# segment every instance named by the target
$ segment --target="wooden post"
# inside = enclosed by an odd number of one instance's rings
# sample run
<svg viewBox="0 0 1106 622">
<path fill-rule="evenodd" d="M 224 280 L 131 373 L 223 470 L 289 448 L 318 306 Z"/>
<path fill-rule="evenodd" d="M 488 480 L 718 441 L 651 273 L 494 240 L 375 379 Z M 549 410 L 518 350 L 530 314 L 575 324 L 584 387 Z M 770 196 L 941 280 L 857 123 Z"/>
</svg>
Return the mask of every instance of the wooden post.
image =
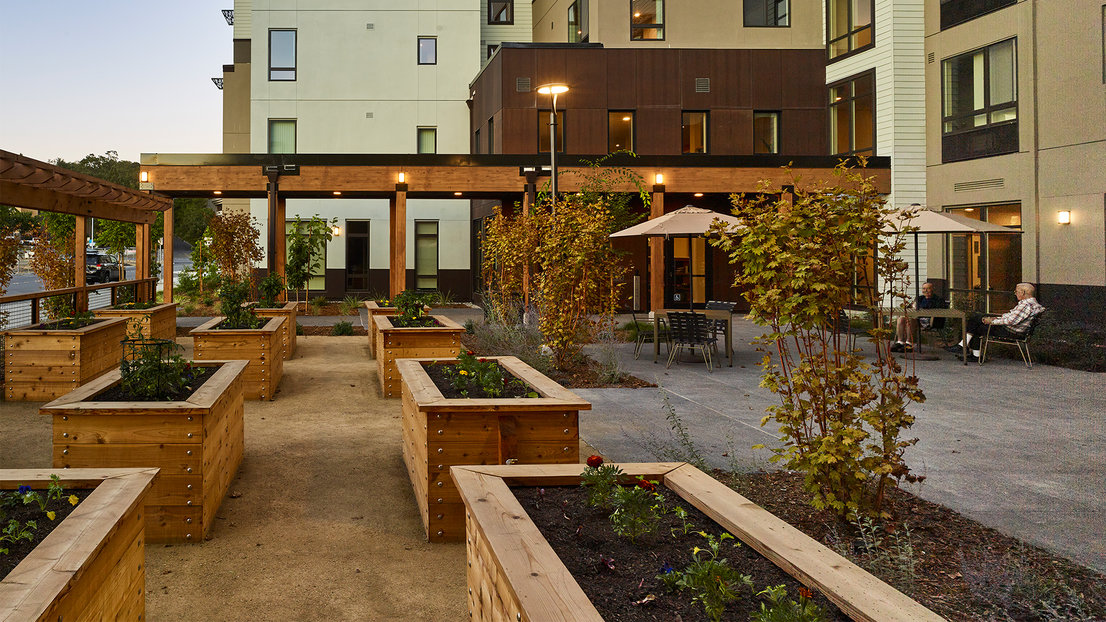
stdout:
<svg viewBox="0 0 1106 622">
<path fill-rule="evenodd" d="M 148 278 L 149 272 L 149 224 L 136 224 L 135 264 L 136 266 L 135 279 L 143 279 Z M 135 287 L 135 302 L 141 302 L 148 300 L 146 292 L 147 284 L 141 283 Z"/>
<path fill-rule="evenodd" d="M 75 237 L 74 245 L 75 261 L 74 283 L 75 287 L 86 287 L 86 247 L 88 216 L 76 216 Z M 88 310 L 88 291 L 82 290 L 76 294 L 75 312 L 83 312 Z"/>
<path fill-rule="evenodd" d="M 173 220 L 174 216 L 174 209 L 171 207 L 163 212 L 163 263 L 162 267 L 163 281 L 163 303 L 169 303 L 173 302 L 173 262 L 174 258 L 173 249 L 174 224 Z"/>
<path fill-rule="evenodd" d="M 390 200 L 390 248 L 391 252 L 389 278 L 389 291 L 392 298 L 406 289 L 406 195 L 409 186 L 405 183 L 396 183 L 396 195 Z"/>
<path fill-rule="evenodd" d="M 283 197 L 278 197 L 276 207 L 275 221 L 276 237 L 275 268 L 278 275 L 286 282 L 287 237 L 286 216 L 286 199 Z M 287 289 L 282 289 L 280 296 L 277 298 L 281 301 L 287 301 Z"/>
<path fill-rule="evenodd" d="M 266 268 L 271 271 L 275 269 L 276 265 L 277 247 L 277 216 L 279 200 L 279 172 L 268 172 L 267 196 L 268 202 L 268 208 L 266 224 L 267 234 L 267 257 Z"/>
<path fill-rule="evenodd" d="M 664 289 L 663 276 L 664 272 L 663 239 L 652 236 L 649 240 L 650 300 L 650 310 L 656 311 L 664 308 Z M 650 220 L 664 215 L 664 194 L 665 188 L 663 184 L 654 184 L 650 212 Z"/>
</svg>

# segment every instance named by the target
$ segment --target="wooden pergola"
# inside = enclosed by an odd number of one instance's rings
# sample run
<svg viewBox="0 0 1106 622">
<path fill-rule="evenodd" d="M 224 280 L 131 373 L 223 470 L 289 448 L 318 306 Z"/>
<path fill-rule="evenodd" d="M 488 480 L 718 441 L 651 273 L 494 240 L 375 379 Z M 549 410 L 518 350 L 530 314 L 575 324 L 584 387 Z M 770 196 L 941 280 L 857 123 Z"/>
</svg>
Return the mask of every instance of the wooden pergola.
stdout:
<svg viewBox="0 0 1106 622">
<path fill-rule="evenodd" d="M 547 158 L 542 155 L 452 155 L 430 154 L 409 155 L 303 154 L 142 154 L 140 188 L 167 197 L 267 198 L 268 202 L 268 267 L 285 276 L 285 215 L 287 198 L 376 198 L 389 200 L 390 268 L 390 294 L 394 296 L 405 288 L 406 266 L 406 199 L 496 199 L 509 205 L 519 201 L 525 210 L 534 202 L 539 178 L 549 175 Z M 723 195 L 747 192 L 783 192 L 798 180 L 806 188 L 836 182 L 833 172 L 841 158 L 832 156 L 651 156 L 635 157 L 618 155 L 608 159 L 604 165 L 626 167 L 653 185 L 651 219 L 663 214 L 665 193 L 697 193 Z M 579 174 L 601 156 L 565 157 L 558 161 L 558 191 L 577 192 L 582 178 Z M 653 306 L 660 309 L 663 268 L 661 240 L 649 241 Z M 890 158 L 869 158 L 868 166 L 878 191 L 890 192 Z M 611 190 L 637 193 L 635 185 L 627 182 Z"/>
<path fill-rule="evenodd" d="M 167 302 L 172 300 L 172 199 L 132 189 L 0 149 L 0 204 L 42 211 L 70 214 L 76 217 L 74 250 L 75 258 L 74 287 L 51 291 L 51 295 L 76 294 L 78 311 L 87 310 L 88 292 L 92 289 L 85 282 L 85 255 L 89 217 L 134 223 L 136 227 L 136 275 L 133 281 L 139 288 L 139 296 L 153 297 L 153 289 L 143 291 L 150 282 L 149 252 L 151 247 L 151 227 L 159 212 L 164 213 L 164 236 L 170 242 L 165 245 L 164 294 Z M 4 297 L 4 301 L 16 301 L 40 296 L 40 294 Z"/>
</svg>

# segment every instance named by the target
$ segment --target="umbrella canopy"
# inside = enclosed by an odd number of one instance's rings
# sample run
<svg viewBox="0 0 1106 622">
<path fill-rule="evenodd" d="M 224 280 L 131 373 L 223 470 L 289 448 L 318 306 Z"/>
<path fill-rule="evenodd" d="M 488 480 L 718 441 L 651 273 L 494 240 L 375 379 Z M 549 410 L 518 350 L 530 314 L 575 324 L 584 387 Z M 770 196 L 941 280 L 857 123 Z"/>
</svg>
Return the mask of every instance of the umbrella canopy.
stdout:
<svg viewBox="0 0 1106 622">
<path fill-rule="evenodd" d="M 923 209 L 918 211 L 913 218 L 907 218 L 901 213 L 891 216 L 891 223 L 884 226 L 884 232 L 891 233 L 907 227 L 917 227 L 916 233 L 921 234 L 952 233 L 993 233 L 1016 234 L 1021 232 L 999 225 L 973 219 L 957 214 L 939 212 Z"/>
<path fill-rule="evenodd" d="M 707 233 L 713 221 L 718 220 L 730 226 L 741 226 L 741 220 L 736 217 L 706 209 L 689 205 L 682 208 L 620 231 L 610 234 L 610 238 L 639 236 L 652 237 L 693 236 L 703 235 Z"/>
</svg>

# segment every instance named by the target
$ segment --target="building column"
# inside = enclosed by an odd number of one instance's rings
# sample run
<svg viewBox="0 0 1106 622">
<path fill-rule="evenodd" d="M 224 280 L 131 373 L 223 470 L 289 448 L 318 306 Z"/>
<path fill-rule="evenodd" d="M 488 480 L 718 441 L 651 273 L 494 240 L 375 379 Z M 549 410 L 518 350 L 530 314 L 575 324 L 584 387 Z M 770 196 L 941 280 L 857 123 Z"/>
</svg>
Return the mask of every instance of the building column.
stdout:
<svg viewBox="0 0 1106 622">
<path fill-rule="evenodd" d="M 141 223 L 136 225 L 136 279 L 145 279 L 149 278 L 150 272 L 149 267 L 150 239 L 150 224 Z M 150 299 L 148 292 L 148 283 L 141 283 L 136 288 L 136 294 L 135 298 L 136 302 L 143 302 Z"/>
<path fill-rule="evenodd" d="M 76 216 L 75 225 L 74 256 L 75 260 L 74 283 L 75 287 L 86 287 L 86 248 L 88 217 L 84 216 Z M 81 291 L 76 294 L 75 301 L 75 312 L 83 312 L 88 310 L 88 291 Z"/>
<path fill-rule="evenodd" d="M 276 270 L 277 244 L 278 235 L 277 228 L 277 214 L 279 210 L 279 173 L 269 172 L 268 175 L 267 194 L 268 206 L 266 226 L 267 232 L 267 257 L 266 268 L 270 271 Z"/>
<path fill-rule="evenodd" d="M 664 242 L 662 238 L 652 237 L 648 240 L 649 248 L 650 310 L 656 311 L 664 308 L 664 285 L 663 281 L 664 267 Z M 665 188 L 663 184 L 654 184 L 650 212 L 650 220 L 664 215 L 664 196 Z"/>
<path fill-rule="evenodd" d="M 406 196 L 409 186 L 405 183 L 397 183 L 395 195 L 390 201 L 389 223 L 390 245 L 389 294 L 392 299 L 406 289 Z"/>
<path fill-rule="evenodd" d="M 163 263 L 162 267 L 163 285 L 163 303 L 169 303 L 173 302 L 173 266 L 174 258 L 173 247 L 174 225 L 174 209 L 171 207 L 163 212 Z"/>
<path fill-rule="evenodd" d="M 275 233 L 275 264 L 270 264 L 275 266 L 276 273 L 285 284 L 287 280 L 286 270 L 287 248 L 286 205 L 286 198 L 278 196 L 276 203 L 276 210 L 274 223 Z M 278 301 L 287 301 L 287 288 L 282 288 Z"/>
</svg>

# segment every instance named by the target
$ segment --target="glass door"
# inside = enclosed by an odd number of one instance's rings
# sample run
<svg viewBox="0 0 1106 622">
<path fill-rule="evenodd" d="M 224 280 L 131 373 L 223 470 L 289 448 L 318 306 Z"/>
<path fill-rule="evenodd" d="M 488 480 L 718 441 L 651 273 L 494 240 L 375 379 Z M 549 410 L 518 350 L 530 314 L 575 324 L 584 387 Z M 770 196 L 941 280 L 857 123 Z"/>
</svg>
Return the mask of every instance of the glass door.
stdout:
<svg viewBox="0 0 1106 622">
<path fill-rule="evenodd" d="M 369 290 L 369 220 L 346 220 L 346 291 L 365 292 Z"/>
<path fill-rule="evenodd" d="M 708 257 L 709 248 L 704 237 L 695 238 L 675 238 L 665 241 L 666 278 L 665 283 L 665 306 L 669 308 L 696 307 L 703 307 L 710 297 L 710 273 Z"/>
</svg>

